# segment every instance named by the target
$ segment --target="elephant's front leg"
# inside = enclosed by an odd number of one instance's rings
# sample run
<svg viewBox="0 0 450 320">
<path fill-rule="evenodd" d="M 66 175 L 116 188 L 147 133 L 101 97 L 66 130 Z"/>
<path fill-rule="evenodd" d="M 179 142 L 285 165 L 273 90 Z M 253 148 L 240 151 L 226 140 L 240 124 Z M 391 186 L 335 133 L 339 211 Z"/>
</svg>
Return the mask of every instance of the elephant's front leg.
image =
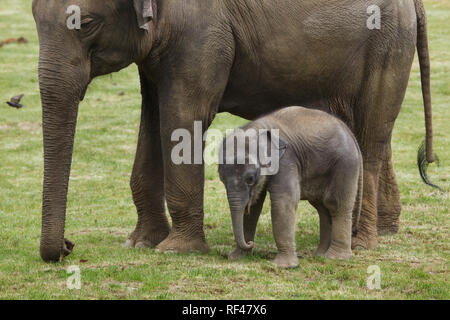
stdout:
<svg viewBox="0 0 450 320">
<path fill-rule="evenodd" d="M 138 219 L 136 227 L 126 242 L 126 246 L 139 248 L 156 246 L 168 236 L 170 228 L 165 212 L 164 197 L 164 176 L 161 144 L 159 110 L 159 105 L 156 92 L 156 88 L 150 83 L 142 72 L 140 72 L 143 99 L 140 130 L 135 161 L 130 183 L 134 202 L 138 213 Z"/>
<path fill-rule="evenodd" d="M 208 18 L 195 21 L 184 29 L 185 34 L 179 37 L 176 47 L 172 48 L 171 54 L 162 58 L 159 65 L 158 93 L 160 106 L 161 137 L 164 166 L 164 186 L 166 203 L 172 220 L 172 228 L 168 237 L 156 247 L 162 251 L 187 252 L 197 251 L 202 252 L 209 252 L 203 228 L 204 208 L 203 209 L 204 191 L 203 135 L 215 117 L 228 82 L 231 68 L 234 58 L 234 47 L 232 33 L 226 32 L 222 29 L 212 32 L 212 24 L 206 27 L 195 24 L 200 23 L 207 24 Z M 176 151 L 180 143 L 180 137 L 187 133 L 188 137 L 183 139 L 184 147 L 181 153 Z M 175 132 L 174 140 L 179 141 L 173 141 L 172 136 Z M 185 153 L 190 152 L 190 156 Z"/>
<path fill-rule="evenodd" d="M 172 228 L 169 235 L 157 248 L 162 251 L 185 252 L 199 251 L 205 253 L 209 251 L 205 238 L 203 227 L 204 210 L 203 206 L 204 194 L 204 172 L 203 153 L 204 145 L 203 136 L 215 116 L 219 101 L 227 82 L 223 81 L 222 86 L 216 85 L 214 89 L 208 91 L 200 90 L 190 96 L 186 95 L 190 91 L 185 83 L 181 84 L 174 81 L 173 87 L 160 97 L 161 127 L 161 136 L 164 165 L 164 186 L 166 202 L 172 219 Z"/>
<path fill-rule="evenodd" d="M 288 268 L 293 268 L 297 267 L 299 263 L 296 251 L 295 235 L 296 227 L 296 214 L 298 206 L 299 197 L 294 194 L 276 193 L 271 193 L 271 203 L 272 207 L 271 212 L 273 233 L 278 251 L 273 263 L 281 267 Z"/>
<path fill-rule="evenodd" d="M 272 230 L 278 251 L 277 255 L 273 261 L 273 263 L 281 267 L 288 268 L 294 268 L 298 266 L 299 262 L 296 251 L 295 233 L 296 231 L 296 217 L 298 206 L 300 199 L 300 193 L 299 178 L 296 172 L 288 167 L 286 164 L 280 163 L 280 171 L 276 176 L 272 177 L 271 183 L 268 188 L 270 194 L 271 204 Z"/>
<path fill-rule="evenodd" d="M 166 201 L 172 220 L 172 229 L 169 235 L 157 248 L 162 251 L 177 252 L 181 253 L 186 252 L 198 251 L 204 253 L 209 252 L 209 248 L 206 242 L 203 226 L 204 212 L 203 206 L 204 194 L 204 168 L 203 161 L 195 165 L 193 161 L 196 156 L 203 160 L 201 150 L 195 150 L 194 144 L 204 145 L 202 139 L 203 132 L 196 137 L 193 130 L 195 119 L 178 121 L 175 115 L 162 130 L 162 137 L 164 154 L 165 188 Z M 186 133 L 185 140 L 173 142 L 170 136 L 177 130 L 181 130 Z M 174 157 L 184 156 L 186 151 L 192 155 L 185 163 L 179 164 L 179 159 L 174 159 Z M 177 144 L 183 144 L 183 152 L 172 154 Z M 202 121 L 202 126 L 209 125 Z M 199 153 L 195 156 L 195 152 Z"/>
</svg>

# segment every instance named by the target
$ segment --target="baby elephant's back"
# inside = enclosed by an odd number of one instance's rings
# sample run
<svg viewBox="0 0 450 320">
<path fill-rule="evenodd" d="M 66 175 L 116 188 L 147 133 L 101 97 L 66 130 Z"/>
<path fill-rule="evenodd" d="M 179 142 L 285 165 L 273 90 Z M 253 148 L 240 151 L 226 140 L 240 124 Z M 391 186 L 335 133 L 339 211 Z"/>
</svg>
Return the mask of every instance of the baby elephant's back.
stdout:
<svg viewBox="0 0 450 320">
<path fill-rule="evenodd" d="M 271 127 L 280 129 L 280 137 L 288 142 L 301 158 L 310 157 L 316 157 L 312 161 L 318 160 L 322 161 L 327 160 L 332 163 L 338 160 L 342 160 L 348 163 L 356 162 L 359 163 L 360 159 L 360 153 L 357 141 L 353 134 L 343 121 L 323 111 L 298 107 L 289 107 L 280 110 L 268 116 L 267 119 Z"/>
</svg>

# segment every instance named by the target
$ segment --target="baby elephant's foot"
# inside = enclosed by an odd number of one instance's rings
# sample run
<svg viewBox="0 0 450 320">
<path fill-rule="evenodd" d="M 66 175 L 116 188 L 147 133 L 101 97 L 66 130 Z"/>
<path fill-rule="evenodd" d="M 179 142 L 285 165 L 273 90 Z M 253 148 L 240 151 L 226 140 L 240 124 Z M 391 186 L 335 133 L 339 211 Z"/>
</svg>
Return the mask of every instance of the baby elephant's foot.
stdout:
<svg viewBox="0 0 450 320">
<path fill-rule="evenodd" d="M 284 254 L 279 253 L 272 262 L 280 267 L 285 268 L 295 268 L 299 265 L 299 261 L 297 256 L 295 253 L 289 254 Z"/>
<path fill-rule="evenodd" d="M 351 249 L 343 249 L 330 247 L 324 255 L 323 255 L 325 258 L 339 260 L 349 260 L 352 258 L 352 254 Z"/>
<path fill-rule="evenodd" d="M 232 261 L 236 261 L 241 259 L 242 257 L 251 255 L 252 254 L 252 250 L 243 250 L 240 248 L 236 248 L 233 252 L 229 254 L 228 259 Z"/>
</svg>

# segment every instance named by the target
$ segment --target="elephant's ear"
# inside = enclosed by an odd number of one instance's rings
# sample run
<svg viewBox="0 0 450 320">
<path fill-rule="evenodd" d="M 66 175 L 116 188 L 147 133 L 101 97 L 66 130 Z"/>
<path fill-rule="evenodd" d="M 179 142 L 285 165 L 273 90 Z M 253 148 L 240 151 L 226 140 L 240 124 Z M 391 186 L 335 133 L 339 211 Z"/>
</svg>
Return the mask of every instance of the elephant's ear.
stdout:
<svg viewBox="0 0 450 320">
<path fill-rule="evenodd" d="M 262 130 L 259 138 L 261 139 L 262 136 L 264 136 L 267 138 L 262 140 L 267 142 L 266 148 L 273 148 L 279 151 L 279 159 L 281 159 L 284 155 L 286 151 L 289 144 L 289 143 L 282 139 L 279 135 L 279 130 Z M 267 149 L 267 154 L 269 154 L 268 151 Z"/>
<path fill-rule="evenodd" d="M 263 150 L 259 149 L 259 153 L 260 173 L 263 176 L 271 176 L 276 175 L 279 171 L 280 165 L 280 161 L 283 157 L 288 147 L 288 143 L 282 139 L 279 135 L 279 130 L 273 129 L 268 130 L 262 130 L 259 137 L 259 148 L 263 148 Z M 278 159 L 276 153 L 274 155 L 274 151 L 278 153 Z"/>
<path fill-rule="evenodd" d="M 149 28 L 148 23 L 153 20 L 154 16 L 153 7 L 153 1 L 151 0 L 133 0 L 138 22 L 140 28 L 145 30 L 149 30 Z"/>
</svg>

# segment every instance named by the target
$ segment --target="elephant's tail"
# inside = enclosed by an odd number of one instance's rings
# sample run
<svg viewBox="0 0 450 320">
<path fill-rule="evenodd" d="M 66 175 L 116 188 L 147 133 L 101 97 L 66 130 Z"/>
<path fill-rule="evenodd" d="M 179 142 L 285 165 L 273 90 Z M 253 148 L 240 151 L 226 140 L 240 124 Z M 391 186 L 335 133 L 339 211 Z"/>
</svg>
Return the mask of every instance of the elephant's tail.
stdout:
<svg viewBox="0 0 450 320">
<path fill-rule="evenodd" d="M 422 88 L 425 113 L 426 139 L 424 146 L 419 148 L 418 157 L 418 165 L 421 176 L 424 182 L 428 185 L 436 187 L 429 179 L 427 175 L 427 168 L 429 164 L 435 162 L 436 158 L 433 149 L 433 137 L 432 114 L 431 89 L 431 81 L 430 60 L 428 42 L 426 12 L 422 0 L 414 0 L 417 18 L 417 47 L 420 67 Z"/>
<path fill-rule="evenodd" d="M 355 138 L 355 142 L 358 149 L 360 161 L 360 165 L 358 183 L 358 189 L 353 212 L 352 221 L 352 232 L 354 236 L 357 234 L 357 231 L 360 217 L 362 209 L 363 197 L 363 174 L 364 170 L 363 165 L 363 157 L 356 139 Z"/>
</svg>

